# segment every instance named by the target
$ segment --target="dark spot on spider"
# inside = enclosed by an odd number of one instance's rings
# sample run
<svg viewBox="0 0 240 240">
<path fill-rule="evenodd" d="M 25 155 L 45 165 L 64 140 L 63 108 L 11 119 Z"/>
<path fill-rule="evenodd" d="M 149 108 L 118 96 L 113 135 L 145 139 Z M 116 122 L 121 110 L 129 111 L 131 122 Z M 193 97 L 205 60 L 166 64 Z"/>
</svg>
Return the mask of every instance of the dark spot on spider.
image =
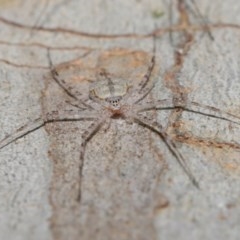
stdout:
<svg viewBox="0 0 240 240">
<path fill-rule="evenodd" d="M 111 104 L 114 106 L 117 106 L 119 102 L 119 100 L 114 100 L 112 102 L 111 100 Z"/>
<path fill-rule="evenodd" d="M 124 117 L 124 116 L 121 112 L 117 112 L 115 113 L 110 117 L 113 119 L 125 118 Z"/>
</svg>

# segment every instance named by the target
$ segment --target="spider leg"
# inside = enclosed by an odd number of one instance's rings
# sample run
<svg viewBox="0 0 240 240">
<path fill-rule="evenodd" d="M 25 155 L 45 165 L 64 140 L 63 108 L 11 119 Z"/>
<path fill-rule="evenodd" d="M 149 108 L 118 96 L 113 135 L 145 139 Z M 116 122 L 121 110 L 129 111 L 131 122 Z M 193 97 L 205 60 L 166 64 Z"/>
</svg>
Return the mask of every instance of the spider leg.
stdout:
<svg viewBox="0 0 240 240">
<path fill-rule="evenodd" d="M 173 100 L 169 99 L 164 99 L 162 100 L 158 100 L 142 104 L 138 104 L 137 107 L 137 112 L 142 112 L 152 110 L 166 110 L 181 109 L 188 112 L 191 112 L 203 115 L 214 118 L 220 119 L 234 123 L 240 125 L 240 115 L 239 117 L 230 113 L 223 111 L 220 109 L 210 106 L 191 101 L 184 103 L 180 101 L 177 99 Z"/>
<path fill-rule="evenodd" d="M 138 104 L 140 102 L 151 92 L 155 85 L 155 83 L 152 84 L 152 85 L 145 87 L 139 94 L 138 92 L 138 97 L 136 101 L 134 101 L 134 104 Z"/>
<path fill-rule="evenodd" d="M 79 104 L 87 108 L 92 109 L 94 108 L 89 104 L 85 103 L 85 101 L 83 100 L 78 99 L 71 88 L 68 88 L 62 79 L 59 79 L 59 75 L 55 68 L 54 68 L 51 57 L 50 51 L 48 48 L 47 53 L 47 55 L 49 63 L 50 71 L 50 76 L 64 92 L 71 98 L 75 101 L 75 103 Z"/>
<path fill-rule="evenodd" d="M 145 127 L 158 134 L 165 143 L 171 152 L 175 157 L 182 168 L 194 186 L 199 189 L 199 185 L 193 174 L 191 172 L 190 168 L 187 166 L 186 161 L 182 155 L 178 150 L 175 144 L 171 139 L 166 132 L 164 132 L 161 125 L 156 122 L 151 120 L 145 116 L 143 116 L 135 115 L 134 118 L 135 121 L 139 124 Z"/>
<path fill-rule="evenodd" d="M 88 104 L 85 102 L 89 99 L 85 98 L 87 99 L 83 99 L 79 100 L 80 99 L 74 100 L 66 100 L 66 103 L 77 108 L 81 110 L 92 109 L 90 110 L 95 110 L 97 109 L 90 104 Z"/>
<path fill-rule="evenodd" d="M 187 103 L 182 106 L 176 106 L 186 111 L 195 113 L 211 117 L 220 119 L 234 123 L 240 125 L 240 115 L 239 117 L 230 113 L 221 110 L 221 109 L 206 105 L 195 102 L 192 101 Z"/>
<path fill-rule="evenodd" d="M 143 77 L 143 78 L 138 85 L 138 89 L 139 93 L 143 92 L 143 90 L 147 85 L 150 79 L 151 74 L 155 65 L 155 60 L 156 44 L 156 39 L 154 35 L 153 40 L 153 49 L 152 51 L 153 53 L 150 64 L 147 70 L 147 72 Z"/>
<path fill-rule="evenodd" d="M 82 137 L 82 141 L 80 151 L 80 159 L 79 172 L 79 176 L 80 180 L 79 189 L 78 193 L 77 200 L 79 203 L 81 201 L 82 189 L 83 170 L 84 164 L 84 157 L 85 151 L 87 144 L 92 138 L 100 129 L 107 119 L 107 116 L 104 117 L 99 119 L 98 119 L 90 125 L 88 129 L 83 133 Z"/>
<path fill-rule="evenodd" d="M 203 25 L 206 29 L 208 36 L 210 39 L 210 40 L 214 41 L 215 40 L 210 29 L 208 25 L 208 19 L 207 21 L 206 17 L 204 17 L 200 11 L 199 7 L 197 5 L 195 0 L 191 0 L 192 3 L 194 8 L 195 8 L 197 17 L 199 17 L 199 18 Z"/>
<path fill-rule="evenodd" d="M 54 81 L 58 84 L 60 88 L 62 88 L 65 93 L 72 98 L 76 100 L 77 100 L 77 97 L 73 94 L 72 94 L 70 90 L 66 88 L 62 82 L 58 78 L 58 73 L 55 69 L 53 65 L 51 56 L 50 51 L 50 49 L 47 49 L 47 54 L 49 65 L 50 71 L 50 75 Z"/>
<path fill-rule="evenodd" d="M 17 129 L 13 134 L 9 135 L 8 135 L 3 139 L 0 142 L 0 149 L 1 149 L 12 143 L 18 139 L 19 139 L 32 132 L 33 132 L 38 129 L 44 126 L 44 120 L 40 118 L 38 118 L 36 119 L 30 123 L 27 124 Z"/>
<path fill-rule="evenodd" d="M 73 111 L 64 111 L 60 112 L 58 111 L 54 111 L 52 112 L 46 113 L 44 117 L 42 118 L 38 118 L 27 124 L 19 128 L 13 133 L 12 134 L 7 136 L 3 139 L 0 142 L 0 149 L 1 149 L 21 138 L 33 132 L 49 123 L 57 122 L 76 121 L 89 120 L 93 120 L 97 118 L 97 115 L 92 113 L 89 111 L 77 111 L 79 112 Z"/>
<path fill-rule="evenodd" d="M 170 109 L 174 109 L 176 108 L 173 103 L 172 100 L 173 99 L 163 99 L 161 100 L 156 100 L 149 102 L 148 102 L 141 104 L 137 104 L 136 107 L 136 112 L 140 113 L 141 112 L 152 110 Z"/>
<path fill-rule="evenodd" d="M 134 92 L 129 91 L 129 95 L 134 96 L 133 104 L 134 102 L 134 104 L 138 103 L 144 99 L 151 91 L 154 87 L 155 86 L 155 82 L 151 84 L 149 84 L 149 80 L 151 79 L 151 75 L 155 66 L 155 61 L 156 43 L 156 38 L 154 35 L 153 40 L 153 52 L 150 64 L 148 67 L 146 74 L 143 77 L 136 88 L 134 88 Z"/>
<path fill-rule="evenodd" d="M 67 101 L 64 101 L 68 104 L 81 110 L 83 111 L 87 108 L 82 107 L 81 104 L 80 102 L 80 105 L 78 100 L 74 101 L 65 100 Z"/>
</svg>

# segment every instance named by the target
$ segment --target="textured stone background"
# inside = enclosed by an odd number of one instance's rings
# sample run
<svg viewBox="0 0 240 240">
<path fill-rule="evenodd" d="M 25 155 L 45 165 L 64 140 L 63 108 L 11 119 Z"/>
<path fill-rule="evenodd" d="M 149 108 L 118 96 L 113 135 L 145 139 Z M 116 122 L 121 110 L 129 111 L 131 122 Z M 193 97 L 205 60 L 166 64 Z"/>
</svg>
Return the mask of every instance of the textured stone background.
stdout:
<svg viewBox="0 0 240 240">
<path fill-rule="evenodd" d="M 115 120 L 106 132 L 100 131 L 87 146 L 84 170 L 82 201 L 78 204 L 68 191 L 68 183 L 75 180 L 71 174 L 78 165 L 78 147 L 81 143 L 81 133 L 87 127 L 87 123 L 71 124 L 61 124 L 42 128 L 0 150 L 0 239 L 24 240 L 51 239 L 177 239 L 239 239 L 240 205 L 240 126 L 225 120 L 213 118 L 198 114 L 181 111 L 157 111 L 152 113 L 164 127 L 186 159 L 194 175 L 199 181 L 200 191 L 193 186 L 166 146 L 156 134 L 136 125 L 130 125 L 121 120 Z M 151 52 L 153 33 L 158 35 L 156 56 L 161 67 L 161 73 L 152 97 L 159 99 L 176 97 L 183 93 L 188 102 L 192 101 L 217 108 L 240 117 L 239 47 L 240 43 L 240 3 L 232 0 L 225 1 L 215 0 L 210 2 L 205 0 L 197 3 L 200 10 L 207 18 L 214 41 L 211 40 L 191 1 L 129 0 L 105 1 L 101 0 L 81 1 L 60 1 L 0 0 L 0 140 L 21 126 L 41 116 L 41 92 L 44 88 L 44 76 L 48 70 L 47 50 L 50 50 L 54 64 L 80 57 L 90 50 L 118 47 Z M 58 170 L 65 166 L 69 175 Z"/>
</svg>

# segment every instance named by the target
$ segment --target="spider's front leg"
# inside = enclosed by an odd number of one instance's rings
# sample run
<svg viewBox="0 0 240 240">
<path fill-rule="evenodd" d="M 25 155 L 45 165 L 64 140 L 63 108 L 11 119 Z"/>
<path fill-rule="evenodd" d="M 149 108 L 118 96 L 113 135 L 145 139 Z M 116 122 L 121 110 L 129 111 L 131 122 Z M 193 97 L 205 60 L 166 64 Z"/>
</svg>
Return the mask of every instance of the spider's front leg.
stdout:
<svg viewBox="0 0 240 240">
<path fill-rule="evenodd" d="M 97 118 L 96 114 L 90 111 L 51 111 L 53 112 L 46 113 L 41 117 L 40 117 L 25 125 L 19 128 L 13 133 L 12 134 L 7 136 L 3 139 L 0 142 L 0 149 L 1 149 L 21 138 L 33 132 L 49 123 L 57 122 L 76 121 L 89 120 L 93 120 Z"/>
<path fill-rule="evenodd" d="M 149 102 L 142 104 L 138 104 L 137 106 L 138 112 L 142 112 L 152 110 L 168 110 L 181 109 L 188 112 L 191 112 L 203 115 L 214 118 L 216 118 L 231 122 L 240 125 L 240 115 L 239 117 L 230 113 L 223 111 L 220 109 L 202 104 L 192 101 L 183 101 L 180 99 L 164 99 L 162 100 L 158 100 Z"/>
<path fill-rule="evenodd" d="M 129 88 L 128 95 L 124 98 L 129 99 L 130 103 L 135 104 L 137 104 L 143 100 L 151 91 L 154 88 L 156 81 L 152 82 L 150 82 L 152 79 L 152 74 L 154 70 L 156 64 L 156 60 L 155 56 L 156 52 L 156 39 L 157 38 L 153 37 L 153 45 L 152 56 L 148 67 L 146 72 L 136 87 L 132 87 L 130 90 Z"/>
<path fill-rule="evenodd" d="M 148 102 L 142 103 L 140 103 L 136 104 L 136 109 L 137 113 L 139 113 L 152 110 L 162 110 L 166 109 L 166 110 L 170 109 L 174 109 L 176 108 L 173 103 L 172 100 L 173 99 L 163 99 L 161 100 L 156 100 Z"/>
<path fill-rule="evenodd" d="M 91 103 L 89 105 L 87 102 L 88 98 L 83 99 L 81 91 L 78 90 L 78 89 L 71 86 L 66 83 L 65 79 L 61 74 L 65 68 L 70 66 L 70 63 L 64 63 L 59 65 L 55 67 L 53 65 L 50 53 L 50 52 L 49 48 L 47 52 L 47 56 L 48 58 L 50 71 L 48 75 L 45 76 L 46 79 L 49 78 L 52 80 L 54 80 L 57 85 L 61 88 L 64 93 L 69 96 L 71 100 L 70 103 L 71 105 L 82 109 L 91 109 L 93 110 L 94 108 Z M 74 70 L 78 70 L 80 71 L 82 70 L 77 68 Z"/>
<path fill-rule="evenodd" d="M 96 110 L 96 108 L 91 104 L 93 103 L 88 103 L 86 102 L 90 99 L 88 98 L 84 99 L 80 99 L 82 100 L 77 99 L 73 100 L 67 100 L 66 103 L 83 111 L 86 110 Z"/>
<path fill-rule="evenodd" d="M 155 64 L 155 56 L 153 56 L 151 60 L 151 63 L 148 69 L 146 74 L 145 74 L 143 78 L 140 82 L 137 88 L 133 90 L 134 92 L 130 94 L 134 97 L 134 99 L 133 103 L 136 104 L 140 103 L 151 91 L 154 88 L 156 81 L 152 83 L 149 83 L 149 82 L 151 78 L 152 72 L 154 68 Z"/>
<path fill-rule="evenodd" d="M 237 116 L 233 114 L 223 111 L 220 109 L 215 107 L 202 104 L 192 101 L 190 101 L 185 104 L 181 105 L 180 103 L 179 107 L 186 111 L 195 113 L 211 117 L 220 119 L 234 123 L 240 125 L 240 116 Z"/>
</svg>

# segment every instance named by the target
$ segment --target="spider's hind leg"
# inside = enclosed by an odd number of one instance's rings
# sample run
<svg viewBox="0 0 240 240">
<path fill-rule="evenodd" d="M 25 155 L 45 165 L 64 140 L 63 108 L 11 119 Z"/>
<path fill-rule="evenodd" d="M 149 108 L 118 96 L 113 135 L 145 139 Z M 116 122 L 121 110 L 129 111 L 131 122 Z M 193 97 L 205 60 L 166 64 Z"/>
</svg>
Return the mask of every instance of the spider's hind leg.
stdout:
<svg viewBox="0 0 240 240">
<path fill-rule="evenodd" d="M 158 134 L 165 143 L 166 144 L 168 148 L 175 157 L 179 164 L 182 168 L 194 186 L 199 189 L 199 184 L 198 182 L 192 173 L 186 162 L 185 158 L 182 155 L 177 148 L 175 144 L 171 139 L 166 132 L 164 132 L 161 125 L 154 121 L 153 121 L 146 116 L 135 115 L 135 117 L 134 118 L 137 123 L 145 127 Z"/>
<path fill-rule="evenodd" d="M 108 118 L 108 116 L 101 117 L 103 118 L 98 119 L 90 124 L 89 128 L 82 134 L 82 141 L 80 151 L 80 159 L 79 172 L 79 176 L 80 180 L 78 193 L 77 197 L 77 201 L 79 202 L 81 201 L 82 193 L 82 182 L 83 176 L 84 158 L 85 152 L 87 144 L 92 138 L 101 128 Z"/>
</svg>

